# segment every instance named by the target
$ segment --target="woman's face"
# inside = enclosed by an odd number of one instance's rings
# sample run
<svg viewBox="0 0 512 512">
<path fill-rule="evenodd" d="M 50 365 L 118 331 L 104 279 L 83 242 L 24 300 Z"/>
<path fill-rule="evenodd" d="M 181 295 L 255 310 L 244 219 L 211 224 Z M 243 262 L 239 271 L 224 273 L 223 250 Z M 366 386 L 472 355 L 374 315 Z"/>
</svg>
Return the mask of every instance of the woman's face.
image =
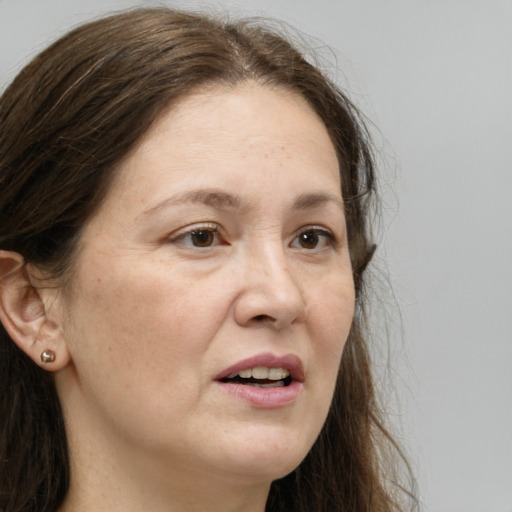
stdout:
<svg viewBox="0 0 512 512">
<path fill-rule="evenodd" d="M 71 445 L 103 456 L 110 463 L 136 461 L 146 467 L 179 468 L 184 475 L 187 471 L 270 481 L 291 471 L 306 455 L 320 431 L 329 409 L 343 347 L 353 318 L 354 293 L 336 154 L 323 124 L 301 97 L 286 91 L 250 84 L 231 89 L 219 87 L 187 97 L 165 113 L 121 166 L 105 202 L 84 228 L 72 289 L 60 298 L 64 336 L 71 355 L 71 363 L 57 374 L 57 384 L 70 434 Z"/>
</svg>

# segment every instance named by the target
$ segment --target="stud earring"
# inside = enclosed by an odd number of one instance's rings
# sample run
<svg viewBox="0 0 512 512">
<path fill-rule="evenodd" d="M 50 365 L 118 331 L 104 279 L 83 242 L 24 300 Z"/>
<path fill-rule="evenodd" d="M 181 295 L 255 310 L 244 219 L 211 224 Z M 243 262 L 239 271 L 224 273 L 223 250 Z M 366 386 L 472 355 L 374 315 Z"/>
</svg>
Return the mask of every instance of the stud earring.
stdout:
<svg viewBox="0 0 512 512">
<path fill-rule="evenodd" d="M 47 349 L 42 352 L 40 357 L 42 365 L 43 364 L 50 363 L 55 361 L 56 357 L 56 356 L 55 352 L 49 349 Z"/>
</svg>

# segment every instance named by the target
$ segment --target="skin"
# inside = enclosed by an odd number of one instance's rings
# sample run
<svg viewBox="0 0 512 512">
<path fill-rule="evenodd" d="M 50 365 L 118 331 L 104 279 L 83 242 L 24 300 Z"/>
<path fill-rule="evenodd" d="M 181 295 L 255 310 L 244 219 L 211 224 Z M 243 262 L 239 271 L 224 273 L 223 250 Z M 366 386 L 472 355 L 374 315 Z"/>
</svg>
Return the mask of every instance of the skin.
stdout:
<svg viewBox="0 0 512 512">
<path fill-rule="evenodd" d="M 302 98 L 290 92 L 250 83 L 230 89 L 218 86 L 186 97 L 164 114 L 122 164 L 105 201 L 84 228 L 70 289 L 43 301 L 64 349 L 59 349 L 56 382 L 68 428 L 72 470 L 71 490 L 61 511 L 185 511 L 205 510 L 263 512 L 271 481 L 292 471 L 307 454 L 323 425 L 332 396 L 341 355 L 354 313 L 354 293 L 336 154 L 324 125 Z M 299 356 L 304 368 L 304 381 L 294 402 L 268 410 L 226 392 L 214 378 L 235 362 L 262 353 Z"/>
</svg>

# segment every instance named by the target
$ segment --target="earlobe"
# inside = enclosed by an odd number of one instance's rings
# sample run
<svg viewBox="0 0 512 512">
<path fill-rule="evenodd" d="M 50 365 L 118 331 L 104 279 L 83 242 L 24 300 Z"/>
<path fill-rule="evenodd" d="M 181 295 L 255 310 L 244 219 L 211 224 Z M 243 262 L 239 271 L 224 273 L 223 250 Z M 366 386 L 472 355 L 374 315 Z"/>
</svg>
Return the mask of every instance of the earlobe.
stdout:
<svg viewBox="0 0 512 512">
<path fill-rule="evenodd" d="M 32 285 L 28 271 L 22 256 L 16 252 L 0 250 L 0 320 L 12 340 L 38 365 L 43 365 L 46 370 L 55 371 L 60 369 L 67 365 L 70 359 L 68 350 L 59 327 L 55 321 L 49 318 L 42 298 L 39 291 Z"/>
</svg>

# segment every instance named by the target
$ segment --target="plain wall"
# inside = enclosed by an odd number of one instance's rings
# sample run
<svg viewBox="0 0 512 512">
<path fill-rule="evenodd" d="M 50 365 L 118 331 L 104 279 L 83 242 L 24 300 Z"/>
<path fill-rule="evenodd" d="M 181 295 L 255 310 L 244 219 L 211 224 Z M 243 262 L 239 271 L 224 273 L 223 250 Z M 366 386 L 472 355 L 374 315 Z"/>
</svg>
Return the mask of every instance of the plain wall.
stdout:
<svg viewBox="0 0 512 512">
<path fill-rule="evenodd" d="M 386 237 L 379 258 L 385 261 L 402 314 L 396 311 L 395 325 L 402 326 L 402 338 L 393 349 L 397 358 L 394 364 L 400 408 L 393 415 L 418 477 L 423 510 L 434 512 L 512 512 L 512 248 L 512 2 L 508 0 L 265 0 L 248 3 L 226 0 L 205 5 L 227 8 L 235 13 L 267 15 L 282 19 L 333 47 L 338 56 L 339 72 L 353 98 L 380 130 L 375 132 L 383 171 Z M 130 1 L 98 0 L 0 0 L 0 87 L 4 86 L 30 57 L 70 27 L 101 13 L 138 4 Z M 199 2 L 161 2 L 169 5 L 195 7 Z"/>
</svg>

